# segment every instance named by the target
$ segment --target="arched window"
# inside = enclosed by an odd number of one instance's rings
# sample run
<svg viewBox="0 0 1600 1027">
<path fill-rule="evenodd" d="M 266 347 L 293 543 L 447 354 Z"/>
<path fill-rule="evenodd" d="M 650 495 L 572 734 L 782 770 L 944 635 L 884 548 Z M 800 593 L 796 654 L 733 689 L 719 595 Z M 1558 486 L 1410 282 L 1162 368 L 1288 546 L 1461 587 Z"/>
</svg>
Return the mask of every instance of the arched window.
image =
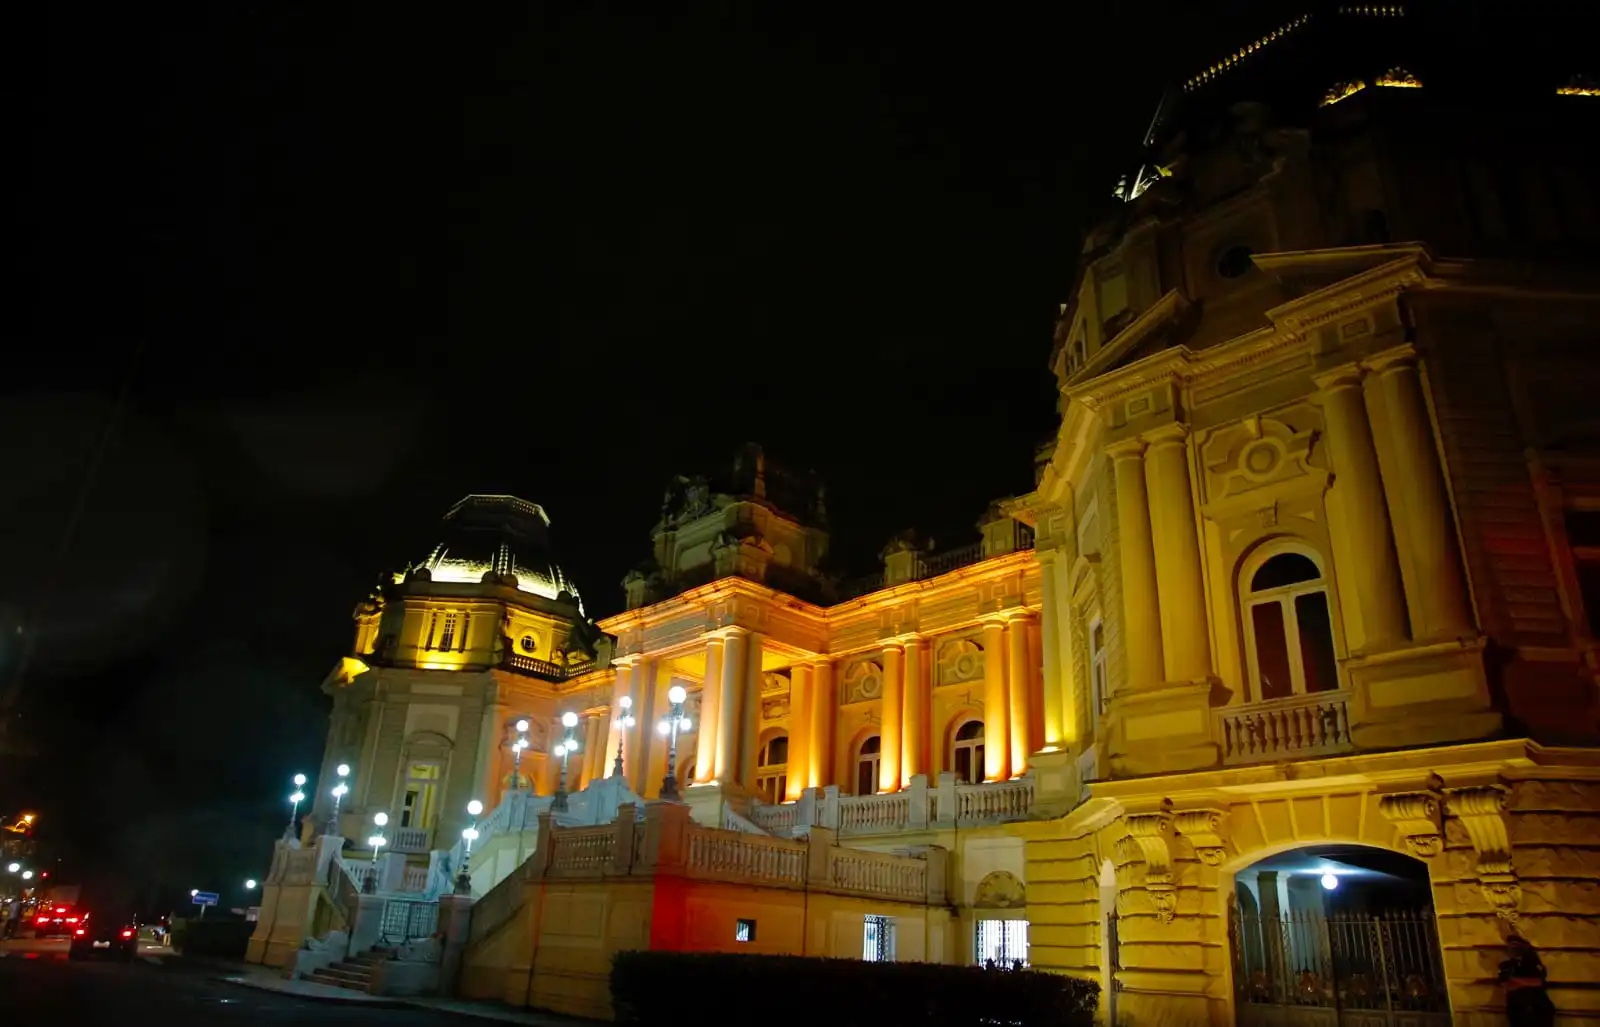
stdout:
<svg viewBox="0 0 1600 1027">
<path fill-rule="evenodd" d="M 778 734 L 769 739 L 762 747 L 759 754 L 755 786 L 756 791 L 766 803 L 781 803 L 785 800 L 787 779 L 786 773 L 788 738 L 783 734 Z"/>
<path fill-rule="evenodd" d="M 1339 688 L 1328 588 L 1320 568 L 1312 558 L 1298 551 L 1282 551 L 1263 560 L 1250 575 L 1243 600 L 1247 652 L 1256 701 L 1268 701 L 1296 695 L 1331 690 Z"/>
<path fill-rule="evenodd" d="M 969 720 L 958 728 L 953 738 L 951 766 L 958 782 L 976 784 L 983 782 L 985 773 L 984 740 L 984 726 L 982 720 Z"/>
<path fill-rule="evenodd" d="M 871 795 L 877 793 L 881 747 L 880 737 L 875 734 L 861 741 L 856 760 L 855 795 Z"/>
</svg>

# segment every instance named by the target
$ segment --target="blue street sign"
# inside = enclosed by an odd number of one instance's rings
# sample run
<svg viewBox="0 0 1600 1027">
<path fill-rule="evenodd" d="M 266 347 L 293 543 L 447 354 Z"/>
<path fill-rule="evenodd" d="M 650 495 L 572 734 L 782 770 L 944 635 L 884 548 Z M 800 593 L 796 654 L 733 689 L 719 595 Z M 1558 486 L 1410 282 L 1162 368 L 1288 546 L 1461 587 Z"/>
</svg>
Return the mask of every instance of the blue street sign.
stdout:
<svg viewBox="0 0 1600 1027">
<path fill-rule="evenodd" d="M 217 893 L 199 892 L 191 896 L 191 901 L 195 904 L 205 906 L 213 906 L 218 903 L 219 897 Z"/>
</svg>

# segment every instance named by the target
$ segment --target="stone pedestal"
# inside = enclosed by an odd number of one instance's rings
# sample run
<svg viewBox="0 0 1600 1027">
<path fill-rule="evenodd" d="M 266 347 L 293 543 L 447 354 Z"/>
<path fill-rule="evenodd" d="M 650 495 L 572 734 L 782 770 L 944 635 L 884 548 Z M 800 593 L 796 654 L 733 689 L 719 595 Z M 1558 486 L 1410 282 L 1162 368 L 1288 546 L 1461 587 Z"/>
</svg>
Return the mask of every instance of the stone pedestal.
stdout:
<svg viewBox="0 0 1600 1027">
<path fill-rule="evenodd" d="M 1077 805 L 1081 787 L 1077 770 L 1077 761 L 1066 748 L 1048 747 L 1031 755 L 1030 767 L 1035 779 L 1034 790 L 1034 812 L 1036 816 L 1050 818 L 1063 816 Z M 945 808 L 941 799 L 940 809 Z"/>
<path fill-rule="evenodd" d="M 1352 742 L 1361 749 L 1391 749 L 1477 740 L 1493 737 L 1501 728 L 1502 716 L 1493 709 L 1483 661 L 1483 639 L 1411 647 L 1354 658 L 1344 663 L 1352 691 L 1349 713 Z"/>
<path fill-rule="evenodd" d="M 440 957 L 439 989 L 442 994 L 455 995 L 462 959 L 468 942 L 473 900 L 470 896 L 446 895 L 439 899 L 438 929 L 442 938 L 443 948 Z"/>
<path fill-rule="evenodd" d="M 1119 692 L 1111 701 L 1107 716 L 1106 742 L 1112 774 L 1119 777 L 1189 771 L 1214 767 L 1220 762 L 1220 751 L 1212 733 L 1211 700 L 1212 682 L 1170 683 L 1144 690 Z"/>
</svg>

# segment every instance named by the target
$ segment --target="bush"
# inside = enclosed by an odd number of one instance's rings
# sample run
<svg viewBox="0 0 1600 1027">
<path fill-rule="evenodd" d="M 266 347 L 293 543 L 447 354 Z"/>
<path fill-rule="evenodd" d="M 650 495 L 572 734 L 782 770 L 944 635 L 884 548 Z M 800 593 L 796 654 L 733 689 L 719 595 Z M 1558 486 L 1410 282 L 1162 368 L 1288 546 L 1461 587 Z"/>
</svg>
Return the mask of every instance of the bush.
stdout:
<svg viewBox="0 0 1600 1027">
<path fill-rule="evenodd" d="M 180 929 L 177 922 L 173 923 L 173 945 L 187 957 L 198 956 L 240 960 L 244 959 L 249 940 L 256 925 L 252 921 L 218 918 L 190 918 Z"/>
<path fill-rule="evenodd" d="M 1100 987 L 1094 982 L 1045 972 L 986 969 L 982 967 L 722 953 L 632 951 L 617 953 L 611 970 L 611 991 L 617 1024 L 629 1027 L 679 1027 L 694 1010 L 718 1009 L 731 1018 L 752 1017 L 767 1027 L 822 1024 L 826 1027 L 1055 1027 L 1087 1027 L 1093 1022 Z"/>
</svg>

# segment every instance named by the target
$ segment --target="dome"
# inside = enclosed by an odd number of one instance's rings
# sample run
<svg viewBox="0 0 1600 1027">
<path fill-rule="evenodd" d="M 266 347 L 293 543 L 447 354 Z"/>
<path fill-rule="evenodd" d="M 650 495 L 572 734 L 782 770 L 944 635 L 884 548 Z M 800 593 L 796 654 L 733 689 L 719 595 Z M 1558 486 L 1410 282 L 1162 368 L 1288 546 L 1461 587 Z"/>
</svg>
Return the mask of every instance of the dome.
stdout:
<svg viewBox="0 0 1600 1027">
<path fill-rule="evenodd" d="M 582 602 L 577 588 L 556 563 L 549 535 L 549 518 L 541 506 L 510 495 L 469 495 L 454 505 L 443 517 L 442 538 L 427 558 L 413 569 L 426 570 L 433 582 L 483 583 L 487 576 L 513 575 L 518 590 L 555 601 L 567 592 L 582 613 Z"/>
</svg>

